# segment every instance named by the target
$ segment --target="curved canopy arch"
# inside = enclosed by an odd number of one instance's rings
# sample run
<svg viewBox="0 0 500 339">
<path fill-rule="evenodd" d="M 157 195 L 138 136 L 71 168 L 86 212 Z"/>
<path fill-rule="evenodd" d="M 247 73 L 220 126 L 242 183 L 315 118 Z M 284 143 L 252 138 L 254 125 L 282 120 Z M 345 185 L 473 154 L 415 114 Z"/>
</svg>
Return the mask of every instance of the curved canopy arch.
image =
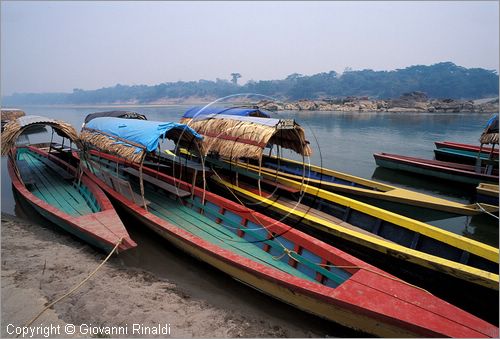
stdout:
<svg viewBox="0 0 500 339">
<path fill-rule="evenodd" d="M 62 121 L 40 116 L 31 115 L 27 116 L 23 116 L 9 122 L 5 125 L 1 137 L 1 154 L 6 156 L 15 145 L 16 141 L 21 134 L 28 129 L 37 126 L 50 126 L 60 137 L 67 138 L 77 145 L 78 149 L 82 147 L 76 130 L 68 123 Z"/>
</svg>

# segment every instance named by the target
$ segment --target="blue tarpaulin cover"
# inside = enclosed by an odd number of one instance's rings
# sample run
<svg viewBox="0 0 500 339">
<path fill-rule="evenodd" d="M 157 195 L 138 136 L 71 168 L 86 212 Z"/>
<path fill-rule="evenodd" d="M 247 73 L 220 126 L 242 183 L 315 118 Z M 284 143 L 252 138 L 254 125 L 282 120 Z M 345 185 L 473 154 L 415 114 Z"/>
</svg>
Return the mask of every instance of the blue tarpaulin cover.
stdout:
<svg viewBox="0 0 500 339">
<path fill-rule="evenodd" d="M 85 127 L 91 129 L 101 131 L 107 134 L 139 144 L 145 147 L 148 152 L 156 150 L 158 146 L 160 138 L 168 137 L 168 132 L 175 129 L 183 131 L 199 139 L 203 137 L 187 125 L 171 122 L 164 122 L 143 120 L 127 119 L 108 117 L 103 117 L 101 118 L 96 118 L 88 122 Z"/>
<path fill-rule="evenodd" d="M 210 106 L 208 107 L 198 106 L 189 109 L 184 113 L 183 118 L 192 118 L 200 116 L 204 118 L 208 115 L 215 115 L 222 114 L 226 115 L 245 116 L 252 116 L 269 118 L 271 116 L 258 108 L 232 107 L 224 107 Z"/>
</svg>

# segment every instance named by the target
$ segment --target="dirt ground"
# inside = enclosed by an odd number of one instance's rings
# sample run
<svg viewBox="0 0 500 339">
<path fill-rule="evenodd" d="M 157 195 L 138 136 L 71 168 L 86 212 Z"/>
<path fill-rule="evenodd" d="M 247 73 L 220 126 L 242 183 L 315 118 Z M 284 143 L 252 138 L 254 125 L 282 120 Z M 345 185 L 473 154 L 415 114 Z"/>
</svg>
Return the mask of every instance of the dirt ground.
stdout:
<svg viewBox="0 0 500 339">
<path fill-rule="evenodd" d="M 75 334 L 69 336 L 102 337 L 166 337 L 165 333 L 153 333 L 151 327 L 168 324 L 171 337 L 309 337 L 326 336 L 321 332 L 315 332 L 292 319 L 270 318 L 263 312 L 243 310 L 233 307 L 221 307 L 221 302 L 212 304 L 201 298 L 186 293 L 173 282 L 147 271 L 124 265 L 123 260 L 115 256 L 99 270 L 97 274 L 77 291 L 44 313 L 32 326 L 49 325 L 62 325 L 59 335 L 51 333 L 52 337 L 64 336 L 64 325 L 71 324 L 76 326 Z M 31 319 L 46 305 L 60 296 L 82 280 L 104 259 L 106 255 L 63 233 L 25 221 L 2 213 L 1 237 L 2 319 L 1 337 L 16 337 L 7 332 L 7 325 L 11 324 L 9 331 L 13 330 L 13 326 L 22 326 Z M 132 333 L 132 324 L 142 324 L 151 332 L 147 334 Z M 117 326 L 127 328 L 127 332 L 112 336 L 103 332 Z M 101 329 L 102 333 L 88 333 L 89 326 Z M 85 324 L 82 333 L 81 324 Z"/>
</svg>

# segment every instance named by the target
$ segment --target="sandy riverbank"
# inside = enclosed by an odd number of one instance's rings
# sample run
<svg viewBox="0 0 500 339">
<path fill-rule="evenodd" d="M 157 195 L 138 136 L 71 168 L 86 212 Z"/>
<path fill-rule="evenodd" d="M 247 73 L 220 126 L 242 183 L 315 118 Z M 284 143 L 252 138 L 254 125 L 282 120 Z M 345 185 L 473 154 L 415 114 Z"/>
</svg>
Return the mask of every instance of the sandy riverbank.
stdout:
<svg viewBox="0 0 500 339">
<path fill-rule="evenodd" d="M 128 266 L 120 257 L 115 256 L 89 281 L 75 293 L 54 306 L 53 310 L 48 310 L 33 326 L 43 324 L 61 325 L 61 329 L 66 324 L 99 326 L 128 326 L 128 333 L 119 337 L 156 337 L 165 335 L 132 335 L 132 324 L 139 323 L 149 326 L 169 323 L 172 337 L 298 337 L 325 336 L 327 333 L 315 332 L 295 321 L 292 311 L 290 324 L 278 318 L 271 319 L 263 312 L 227 307 L 221 307 L 220 303 L 211 304 L 195 295 L 188 294 L 173 282 L 146 271 Z M 20 327 L 31 319 L 49 302 L 56 299 L 82 280 L 104 259 L 105 255 L 64 233 L 24 221 L 6 214 L 2 214 L 2 324 L 1 337 L 15 337 L 6 333 L 6 326 L 10 323 Z"/>
</svg>

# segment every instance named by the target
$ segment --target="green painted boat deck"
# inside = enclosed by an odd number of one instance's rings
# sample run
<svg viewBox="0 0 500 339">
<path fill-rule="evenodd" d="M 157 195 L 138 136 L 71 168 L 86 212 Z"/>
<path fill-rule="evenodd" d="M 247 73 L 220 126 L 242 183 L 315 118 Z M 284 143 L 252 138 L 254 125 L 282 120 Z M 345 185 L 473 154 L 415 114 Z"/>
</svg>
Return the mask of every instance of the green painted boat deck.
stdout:
<svg viewBox="0 0 500 339">
<path fill-rule="evenodd" d="M 316 272 L 328 278 L 330 288 L 334 287 L 348 279 L 351 274 L 341 269 L 333 268 L 329 270 L 307 261 L 301 254 L 292 254 L 294 258 L 301 266 L 300 270 L 288 263 L 290 258 L 286 255 L 282 256 L 283 252 L 282 246 L 286 246 L 291 249 L 289 241 L 280 237 L 273 239 L 263 239 L 255 232 L 228 220 L 224 220 L 224 224 L 215 222 L 215 217 L 220 219 L 225 217 L 212 209 L 202 205 L 200 201 L 194 201 L 189 198 L 184 198 L 185 205 L 162 190 L 149 183 L 145 182 L 145 198 L 149 201 L 148 212 L 210 243 L 256 262 L 311 282 L 320 283 L 312 277 L 304 272 L 306 266 Z M 93 166 L 93 171 L 97 174 L 101 171 L 105 171 L 122 179 L 129 181 L 133 190 L 140 195 L 139 183 L 137 179 L 130 180 L 121 170 L 117 176 L 115 164 L 105 159 L 92 158 L 102 165 L 98 167 Z M 239 236 L 228 228 L 227 224 L 235 228 L 239 227 L 258 241 L 253 242 Z M 271 246 L 273 251 L 266 251 L 262 249 L 263 243 Z M 211 217 L 198 212 L 201 206 Z"/>
<path fill-rule="evenodd" d="M 21 177 L 30 182 L 26 188 L 37 197 L 67 214 L 74 216 L 88 215 L 100 209 L 88 199 L 90 193 L 84 186 L 80 190 L 74 185 L 72 181 L 65 180 L 52 169 L 40 160 L 41 156 L 26 149 L 18 149 L 17 159 L 22 160 L 17 164 L 28 167 L 23 171 L 21 171 Z M 31 178 L 25 178 L 29 172 Z"/>
<path fill-rule="evenodd" d="M 176 202 L 160 193 L 147 189 L 145 193 L 146 198 L 152 202 L 147 209 L 157 216 L 207 241 L 227 250 L 282 271 L 310 281 L 316 281 L 305 274 L 299 271 L 287 264 L 279 260 L 274 259 L 272 255 L 264 251 L 254 244 L 243 239 L 219 224 L 191 209 Z"/>
</svg>

